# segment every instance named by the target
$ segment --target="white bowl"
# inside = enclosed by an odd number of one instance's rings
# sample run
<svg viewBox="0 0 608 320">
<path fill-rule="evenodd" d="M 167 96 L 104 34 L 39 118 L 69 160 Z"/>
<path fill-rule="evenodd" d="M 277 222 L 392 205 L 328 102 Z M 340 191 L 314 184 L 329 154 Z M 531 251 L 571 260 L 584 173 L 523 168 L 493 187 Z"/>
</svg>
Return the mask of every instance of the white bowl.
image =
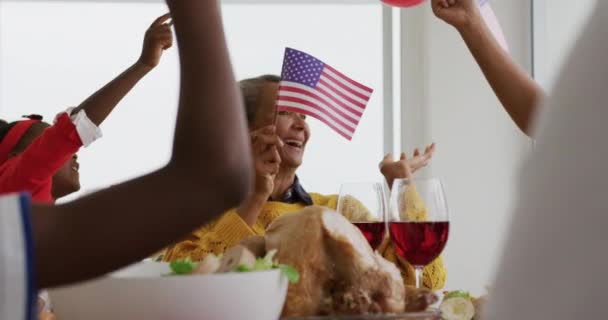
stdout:
<svg viewBox="0 0 608 320">
<path fill-rule="evenodd" d="M 58 319 L 63 320 L 185 320 L 208 319 L 241 319 L 274 320 L 279 319 L 286 296 L 288 281 L 279 270 L 260 272 L 162 277 L 170 271 L 167 263 L 143 262 L 122 270 L 107 277 L 77 285 L 50 290 L 51 301 Z"/>
</svg>

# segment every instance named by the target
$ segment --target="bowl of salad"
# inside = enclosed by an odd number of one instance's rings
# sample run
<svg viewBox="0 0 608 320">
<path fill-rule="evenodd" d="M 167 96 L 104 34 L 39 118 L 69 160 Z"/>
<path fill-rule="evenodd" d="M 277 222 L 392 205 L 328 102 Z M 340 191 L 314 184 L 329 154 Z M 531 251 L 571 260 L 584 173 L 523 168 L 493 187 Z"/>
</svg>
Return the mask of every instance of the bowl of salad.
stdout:
<svg viewBox="0 0 608 320">
<path fill-rule="evenodd" d="M 263 319 L 275 320 L 279 318 L 285 299 L 289 282 L 297 282 L 299 278 L 297 271 L 288 266 L 278 264 L 273 261 L 274 252 L 269 252 L 264 258 L 256 258 L 243 251 L 236 253 L 227 253 L 225 257 L 208 256 L 200 263 L 187 260 L 180 260 L 169 263 L 162 263 L 147 261 L 133 265 L 103 278 L 68 287 L 58 288 L 50 291 L 51 300 L 58 319 L 65 320 L 73 320 L 144 319 L 148 320 L 187 319 Z"/>
</svg>

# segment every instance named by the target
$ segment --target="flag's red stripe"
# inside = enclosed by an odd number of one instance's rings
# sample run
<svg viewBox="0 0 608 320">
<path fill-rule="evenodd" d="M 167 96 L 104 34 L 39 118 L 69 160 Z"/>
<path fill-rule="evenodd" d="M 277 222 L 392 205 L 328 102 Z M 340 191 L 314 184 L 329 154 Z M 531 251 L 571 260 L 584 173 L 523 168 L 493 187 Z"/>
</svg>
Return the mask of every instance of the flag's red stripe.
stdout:
<svg viewBox="0 0 608 320">
<path fill-rule="evenodd" d="M 348 82 L 357 87 L 361 89 L 370 93 L 370 95 L 373 91 L 374 90 L 361 84 L 360 83 L 353 80 L 343 74 L 330 66 L 326 64 L 325 64 L 324 68 L 331 70 L 332 72 L 341 77 Z"/>
<path fill-rule="evenodd" d="M 350 94 L 359 98 L 367 102 L 370 98 L 369 96 L 366 96 L 357 91 L 354 90 L 350 87 L 341 82 L 337 79 L 328 73 L 324 72 L 322 74 L 322 78 L 324 77 L 326 78 L 334 84 L 345 90 Z"/>
<path fill-rule="evenodd" d="M 350 140 L 350 139 L 354 133 L 346 133 L 341 130 L 333 123 L 308 110 L 296 107 L 290 106 L 279 106 L 279 110 L 305 114 L 319 120 L 328 126 L 333 130 L 342 136 Z"/>
<path fill-rule="evenodd" d="M 348 140 L 352 140 L 352 135 L 348 135 L 343 132 L 335 126 L 334 125 L 333 123 L 329 122 L 315 114 L 304 109 L 296 108 L 288 106 L 281 106 L 280 104 L 276 107 L 280 110 L 294 112 L 308 115 L 315 118 L 324 123 L 334 130 L 334 131 L 342 136 Z"/>
<path fill-rule="evenodd" d="M 326 99 L 322 97 L 314 92 L 316 90 L 308 91 L 300 88 L 288 86 L 281 86 L 279 89 L 279 96 L 281 91 L 291 92 L 304 95 L 309 96 L 317 100 L 326 105 L 333 110 L 350 121 L 354 122 L 358 122 L 359 120 L 348 114 L 342 110 Z M 362 114 L 359 110 L 353 111 L 352 108 L 346 108 L 346 109 L 360 118 Z M 339 105 L 340 107 L 345 108 L 343 105 Z"/>
<path fill-rule="evenodd" d="M 348 124 L 338 118 L 330 113 L 324 106 L 320 106 L 313 102 L 309 100 L 294 97 L 284 96 L 279 96 L 279 100 L 288 101 L 305 105 L 315 109 L 323 113 L 333 121 L 341 125 L 345 129 L 350 131 L 354 131 L 357 126 L 358 121 L 349 121 L 350 123 Z"/>
<path fill-rule="evenodd" d="M 293 92 L 311 96 L 322 102 L 335 108 L 336 108 L 332 103 L 315 92 L 316 91 L 322 92 L 318 89 L 310 89 L 310 91 L 306 90 L 296 87 L 290 86 L 289 83 L 282 82 L 282 84 L 279 89 L 279 91 L 281 90 Z M 330 95 L 326 95 L 339 106 L 358 116 L 358 117 L 362 117 L 363 113 L 359 110 L 353 108 L 342 102 L 338 99 L 334 100 Z M 351 116 L 347 116 L 351 119 L 355 119 Z"/>
<path fill-rule="evenodd" d="M 331 87 L 325 80 L 321 78 L 318 83 L 320 83 L 326 86 L 327 90 L 319 87 L 318 84 L 315 89 L 323 93 L 328 96 L 333 100 L 342 104 L 345 104 L 339 100 L 341 99 L 339 99 L 334 96 L 338 96 L 354 105 L 365 109 L 366 105 L 361 103 L 342 93 L 336 90 L 331 88 Z M 328 90 L 332 90 L 330 92 L 326 91 Z"/>
</svg>

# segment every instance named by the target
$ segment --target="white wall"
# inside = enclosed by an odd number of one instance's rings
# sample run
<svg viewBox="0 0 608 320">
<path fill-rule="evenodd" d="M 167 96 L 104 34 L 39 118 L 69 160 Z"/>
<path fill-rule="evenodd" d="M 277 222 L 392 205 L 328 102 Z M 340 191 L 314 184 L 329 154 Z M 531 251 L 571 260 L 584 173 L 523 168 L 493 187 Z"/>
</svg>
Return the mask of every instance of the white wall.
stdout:
<svg viewBox="0 0 608 320">
<path fill-rule="evenodd" d="M 447 194 L 452 214 L 451 234 L 445 253 L 448 276 L 447 288 L 467 288 L 476 293 L 483 293 L 492 280 L 497 258 L 501 253 L 504 236 L 509 224 L 513 205 L 517 200 L 514 191 L 518 184 L 518 168 L 531 148 L 530 141 L 516 127 L 503 110 L 459 36 L 452 28 L 434 18 L 429 8 L 422 7 L 406 13 L 405 29 L 420 26 L 423 37 L 409 37 L 416 45 L 412 48 L 406 41 L 404 56 L 415 60 L 411 67 L 416 73 L 405 78 L 423 79 L 423 84 L 417 84 L 419 90 L 409 95 L 404 92 L 404 100 L 415 103 L 404 106 L 404 145 L 411 146 L 434 141 L 438 143 L 438 151 L 427 174 L 443 178 L 447 185 Z M 590 14 L 595 1 L 539 0 L 544 2 L 541 36 L 544 54 L 538 61 L 545 73 L 538 77 L 548 80 L 543 85 L 549 89 L 573 43 Z M 511 56 L 524 68 L 531 71 L 530 0 L 491 1 L 510 45 Z M 416 127 L 415 134 L 411 135 L 407 125 Z M 409 123 L 409 116 L 415 116 L 414 123 Z"/>
<path fill-rule="evenodd" d="M 403 141 L 406 147 L 434 141 L 439 145 L 431 167 L 427 174 L 442 178 L 447 184 L 447 196 L 451 212 L 451 232 L 445 252 L 448 275 L 447 289 L 463 288 L 479 294 L 484 292 L 486 286 L 491 284 L 495 263 L 502 247 L 502 238 L 509 220 L 519 164 L 529 150 L 530 142 L 516 127 L 503 110 L 457 32 L 452 28 L 435 18 L 429 8 L 425 6 L 406 13 L 403 32 L 409 35 L 404 46 L 405 65 L 410 64 L 411 75 L 405 74 L 406 82 L 414 83 L 416 79 L 420 79 L 413 92 L 404 92 L 404 99 L 410 103 L 404 106 L 404 132 Z M 527 68 L 530 55 L 529 2 L 521 0 L 493 1 L 493 7 L 502 24 L 515 60 Z M 409 32 L 418 25 L 421 36 Z M 416 127 L 414 132 L 408 131 L 408 126 Z"/>
<path fill-rule="evenodd" d="M 57 112 L 66 107 L 77 105 L 89 95 L 120 73 L 139 57 L 144 32 L 154 17 L 165 10 L 163 5 L 124 5 L 117 9 L 115 5 L 104 4 L 24 3 L 9 2 L 1 4 L 1 43 L 0 62 L 2 69 L 0 76 L 0 95 L 1 117 L 12 120 L 25 113 L 41 113 L 49 122 Z M 170 50 L 165 56 L 160 66 L 145 78 L 125 99 L 103 125 L 104 138 L 79 153 L 81 165 L 81 180 L 84 192 L 112 184 L 147 172 L 162 165 L 168 159 L 176 109 L 178 81 L 177 56 L 175 50 Z"/>
<path fill-rule="evenodd" d="M 567 56 L 591 14 L 597 0 L 579 0 L 575 1 L 561 0 L 537 0 L 543 2 L 544 10 L 539 13 L 538 19 L 539 23 L 538 27 L 541 28 L 541 33 L 545 36 L 541 45 L 545 46 L 542 50 L 545 56 L 537 62 L 543 64 L 543 68 L 540 70 L 545 70 L 545 74 L 540 75 L 544 80 L 543 86 L 550 90 L 555 82 L 564 60 Z"/>
</svg>

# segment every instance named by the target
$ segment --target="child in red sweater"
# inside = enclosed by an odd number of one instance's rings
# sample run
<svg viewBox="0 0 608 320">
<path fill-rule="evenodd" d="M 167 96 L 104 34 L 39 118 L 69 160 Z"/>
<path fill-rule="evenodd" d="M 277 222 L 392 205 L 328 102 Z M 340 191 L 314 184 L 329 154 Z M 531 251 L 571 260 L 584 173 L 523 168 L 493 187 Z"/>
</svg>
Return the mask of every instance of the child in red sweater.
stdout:
<svg viewBox="0 0 608 320">
<path fill-rule="evenodd" d="M 32 201 L 40 203 L 53 203 L 59 198 L 79 190 L 79 166 L 76 154 L 80 147 L 89 145 L 101 136 L 100 125 L 125 95 L 149 72 L 158 65 L 163 51 L 171 47 L 173 40 L 169 14 L 158 18 L 146 32 L 141 56 L 136 63 L 77 107 L 59 114 L 52 125 L 43 122 L 40 116 L 28 116 L 27 120 L 10 123 L 0 122 L 0 194 L 19 192 L 28 192 L 32 194 Z"/>
</svg>

